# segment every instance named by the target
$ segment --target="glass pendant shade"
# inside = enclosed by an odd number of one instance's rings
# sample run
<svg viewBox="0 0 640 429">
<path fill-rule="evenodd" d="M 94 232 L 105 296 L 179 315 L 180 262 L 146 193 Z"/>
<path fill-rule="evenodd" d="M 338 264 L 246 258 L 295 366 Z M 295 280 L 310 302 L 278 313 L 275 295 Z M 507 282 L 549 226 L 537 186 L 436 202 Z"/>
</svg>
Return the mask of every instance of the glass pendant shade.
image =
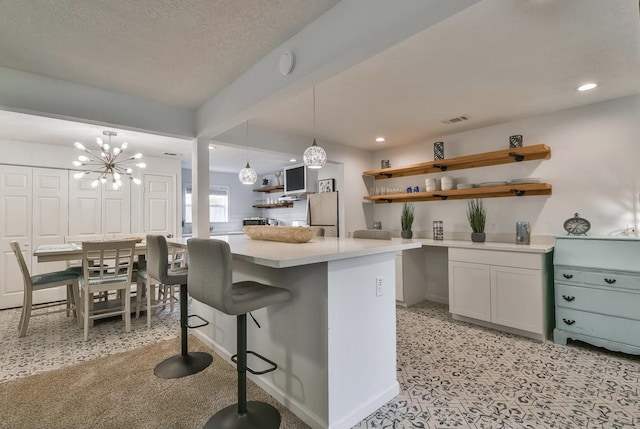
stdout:
<svg viewBox="0 0 640 429">
<path fill-rule="evenodd" d="M 246 167 L 241 170 L 238 175 L 239 179 L 242 184 L 250 185 L 255 183 L 257 179 L 257 174 L 253 168 L 251 168 L 249 162 L 247 162 Z"/>
<path fill-rule="evenodd" d="M 303 157 L 304 163 L 308 168 L 317 169 L 322 168 L 325 164 L 327 160 L 327 156 L 325 151 L 322 147 L 318 146 L 316 141 L 314 137 L 313 144 L 304 151 Z"/>
</svg>

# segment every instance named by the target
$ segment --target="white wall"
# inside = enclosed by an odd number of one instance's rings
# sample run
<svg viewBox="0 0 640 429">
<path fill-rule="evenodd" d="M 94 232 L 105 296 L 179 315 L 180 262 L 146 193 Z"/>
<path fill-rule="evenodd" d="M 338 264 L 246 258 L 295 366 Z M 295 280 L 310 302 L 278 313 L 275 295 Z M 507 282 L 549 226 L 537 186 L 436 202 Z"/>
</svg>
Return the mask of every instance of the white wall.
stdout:
<svg viewBox="0 0 640 429">
<path fill-rule="evenodd" d="M 524 137 L 524 145 L 545 144 L 551 148 L 551 160 L 536 161 L 396 179 L 374 181 L 374 186 L 399 186 L 418 185 L 423 189 L 425 177 L 452 176 L 457 182 L 474 183 L 529 177 L 537 177 L 553 185 L 553 195 L 541 196 L 486 199 L 488 239 L 498 241 L 513 241 L 515 237 L 515 222 L 522 220 L 531 221 L 533 235 L 564 235 L 563 222 L 576 212 L 591 221 L 592 227 L 589 235 L 617 235 L 627 227 L 639 224 L 640 177 L 638 165 L 640 158 L 639 136 L 640 96 L 631 96 L 549 114 L 537 116 L 470 131 L 448 135 L 415 145 L 376 151 L 368 168 L 379 168 L 381 159 L 390 159 L 392 167 L 433 160 L 433 141 L 445 141 L 445 158 L 472 154 L 508 148 L 508 136 L 521 133 Z M 466 220 L 466 201 L 416 202 L 416 218 L 413 229 L 431 238 L 432 220 L 444 220 L 445 238 L 467 238 L 471 230 Z M 374 206 L 374 217 L 381 220 L 385 229 L 400 230 L 401 203 Z M 346 180 L 357 180 L 355 173 Z"/>
<path fill-rule="evenodd" d="M 261 211 L 252 207 L 258 194 L 252 191 L 255 187 L 259 187 L 257 182 L 255 185 L 244 185 L 239 182 L 238 175 L 229 173 L 210 172 L 210 185 L 229 186 L 230 195 L 229 223 L 210 223 L 213 232 L 227 232 L 242 231 L 242 219 L 246 217 L 261 216 Z M 192 185 L 192 169 L 182 169 L 182 195 L 184 195 L 184 189 Z M 192 230 L 188 227 L 182 230 L 184 234 L 190 234 Z M 178 218 L 180 223 L 183 218 L 182 211 Z"/>
<path fill-rule="evenodd" d="M 38 144 L 28 142 L 5 140 L 0 139 L 0 151 L 3 155 L 0 163 L 27 166 L 64 169 L 73 169 L 72 162 L 80 153 L 70 142 L 69 147 L 57 145 Z M 150 174 L 173 175 L 177 180 L 176 188 L 180 190 L 180 176 L 181 164 L 179 160 L 149 157 L 143 157 L 147 167 L 143 170 L 142 174 Z M 131 185 L 131 232 L 143 232 L 143 206 L 142 187 Z M 182 204 L 181 195 L 176 195 L 176 217 L 178 226 L 181 218 L 180 208 Z"/>
</svg>

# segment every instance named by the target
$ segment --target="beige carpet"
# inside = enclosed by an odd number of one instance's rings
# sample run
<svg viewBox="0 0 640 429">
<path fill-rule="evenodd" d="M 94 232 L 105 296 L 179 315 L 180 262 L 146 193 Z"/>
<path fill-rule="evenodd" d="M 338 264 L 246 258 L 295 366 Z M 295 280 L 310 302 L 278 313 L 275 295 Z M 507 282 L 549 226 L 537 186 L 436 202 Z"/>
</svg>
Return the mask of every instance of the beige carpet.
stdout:
<svg viewBox="0 0 640 429">
<path fill-rule="evenodd" d="M 153 373 L 154 366 L 167 357 L 177 354 L 180 348 L 180 342 L 178 338 L 131 351 L 101 358 L 84 363 L 0 384 L 0 428 L 20 429 L 53 428 L 155 429 L 164 428 L 201 428 L 214 412 L 236 402 L 237 389 L 235 368 L 214 353 L 213 363 L 204 371 L 195 375 L 173 380 L 158 379 Z M 309 428 L 305 424 L 256 385 L 248 381 L 248 400 L 259 400 L 271 403 L 278 408 L 282 416 L 281 429 Z M 191 335 L 189 347 L 192 351 L 211 351 Z"/>
</svg>

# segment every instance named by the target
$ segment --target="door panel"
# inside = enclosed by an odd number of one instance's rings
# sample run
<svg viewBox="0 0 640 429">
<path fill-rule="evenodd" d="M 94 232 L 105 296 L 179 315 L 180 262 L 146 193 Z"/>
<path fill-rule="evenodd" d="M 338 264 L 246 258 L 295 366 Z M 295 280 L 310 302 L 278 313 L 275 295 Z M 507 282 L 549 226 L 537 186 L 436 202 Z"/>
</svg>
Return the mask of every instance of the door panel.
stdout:
<svg viewBox="0 0 640 429">
<path fill-rule="evenodd" d="M 95 188 L 90 185 L 94 179 L 84 178 L 76 179 L 72 177 L 73 172 L 69 172 L 69 235 L 94 235 L 103 234 L 101 230 L 102 220 L 102 212 L 101 185 Z"/>
<path fill-rule="evenodd" d="M 130 188 L 131 184 L 129 180 L 125 180 L 120 188 L 115 190 L 110 186 L 104 186 L 102 189 L 102 233 L 107 234 L 127 234 L 131 232 Z"/>
<path fill-rule="evenodd" d="M 174 176 L 150 175 L 144 175 L 144 229 L 147 234 L 170 235 L 175 235 L 175 180 Z"/>
<path fill-rule="evenodd" d="M 31 204 L 32 188 L 32 168 L 26 167 L 0 165 L 0 263 L 0 308 L 16 307 L 22 305 L 23 289 L 23 279 L 17 261 L 9 245 L 9 241 L 18 241 L 25 256 L 26 264 L 31 270 L 31 242 L 32 208 Z"/>
<path fill-rule="evenodd" d="M 64 243 L 64 238 L 68 233 L 68 174 L 66 170 L 33 168 L 33 223 L 32 244 L 34 249 L 41 245 L 50 244 L 59 244 Z M 62 270 L 66 268 L 66 264 L 61 262 L 37 263 L 36 257 L 32 257 L 32 274 Z M 45 297 L 49 296 L 50 300 L 67 298 L 63 287 L 38 293 Z"/>
</svg>

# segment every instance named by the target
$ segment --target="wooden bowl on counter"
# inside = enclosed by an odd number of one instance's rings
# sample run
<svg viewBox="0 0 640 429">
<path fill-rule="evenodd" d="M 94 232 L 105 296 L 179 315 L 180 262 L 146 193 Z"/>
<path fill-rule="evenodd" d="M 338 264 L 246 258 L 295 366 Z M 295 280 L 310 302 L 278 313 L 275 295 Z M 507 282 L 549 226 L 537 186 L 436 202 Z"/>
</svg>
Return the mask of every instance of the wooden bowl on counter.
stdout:
<svg viewBox="0 0 640 429">
<path fill-rule="evenodd" d="M 316 231 L 309 227 L 298 227 L 276 226 L 244 226 L 244 232 L 251 238 L 257 240 L 276 241 L 290 243 L 306 243 L 314 236 Z"/>
</svg>

